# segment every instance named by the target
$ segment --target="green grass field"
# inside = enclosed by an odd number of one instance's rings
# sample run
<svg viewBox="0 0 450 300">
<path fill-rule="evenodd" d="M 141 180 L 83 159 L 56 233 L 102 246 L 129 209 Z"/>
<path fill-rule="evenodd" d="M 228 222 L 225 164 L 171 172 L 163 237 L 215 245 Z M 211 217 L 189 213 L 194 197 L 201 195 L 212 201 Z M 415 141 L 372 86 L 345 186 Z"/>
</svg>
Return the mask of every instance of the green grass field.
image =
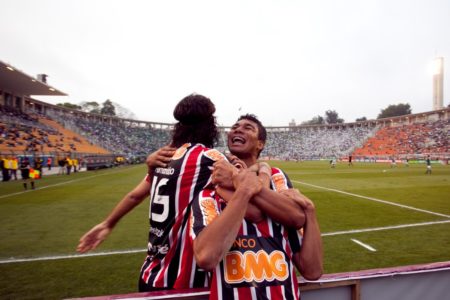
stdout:
<svg viewBox="0 0 450 300">
<path fill-rule="evenodd" d="M 115 251 L 119 253 L 97 256 L 78 256 L 75 251 L 80 236 L 94 225 L 102 220 L 122 197 L 143 178 L 146 168 L 142 165 L 79 173 L 68 176 L 47 176 L 37 182 L 38 190 L 24 192 L 20 182 L 0 182 L 0 299 L 54 299 L 136 292 L 139 269 L 144 259 L 148 227 L 148 199 L 120 222 L 110 237 L 94 253 L 102 253 Z M 400 165 L 392 170 L 388 164 L 355 164 L 352 168 L 341 162 L 335 170 L 330 168 L 328 162 L 271 162 L 287 172 L 295 186 L 315 202 L 325 247 L 324 265 L 326 273 L 330 273 L 444 261 L 450 261 L 450 166 L 433 165 L 433 175 L 425 175 L 425 165 L 412 165 L 408 168 Z M 375 249 L 370 251 L 351 240 L 357 240 Z M 128 250 L 137 250 L 130 253 L 121 253 Z"/>
</svg>

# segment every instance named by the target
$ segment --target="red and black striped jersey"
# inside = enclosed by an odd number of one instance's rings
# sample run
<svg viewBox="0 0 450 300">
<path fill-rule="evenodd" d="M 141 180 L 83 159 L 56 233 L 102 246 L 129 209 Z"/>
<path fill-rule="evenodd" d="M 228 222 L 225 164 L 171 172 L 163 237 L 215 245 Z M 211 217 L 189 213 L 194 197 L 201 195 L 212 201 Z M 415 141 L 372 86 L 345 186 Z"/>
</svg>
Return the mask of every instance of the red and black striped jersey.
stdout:
<svg viewBox="0 0 450 300">
<path fill-rule="evenodd" d="M 177 149 L 171 161 L 166 168 L 156 168 L 153 173 L 150 201 L 149 219 L 150 225 L 147 257 L 141 270 L 140 279 L 140 291 L 151 290 L 155 288 L 172 288 L 179 289 L 186 288 L 203 287 L 207 286 L 206 273 L 198 268 L 193 257 L 192 243 L 189 237 L 188 223 L 192 201 L 204 188 L 210 184 L 212 166 L 215 161 L 226 157 L 217 150 L 207 148 L 200 144 L 186 144 Z"/>
<path fill-rule="evenodd" d="M 242 223 L 238 234 L 231 248 L 225 255 L 222 261 L 216 267 L 213 273 L 210 295 L 210 299 L 299 299 L 299 291 L 295 268 L 292 261 L 293 253 L 300 251 L 302 238 L 298 231 L 286 228 L 267 217 L 262 221 L 256 224 L 244 219 Z M 211 189 L 201 191 L 198 198 L 193 201 L 192 208 L 191 235 L 192 240 L 226 208 L 226 203 Z M 288 178 L 280 169 L 272 168 L 271 188 L 277 191 L 293 187 Z"/>
</svg>

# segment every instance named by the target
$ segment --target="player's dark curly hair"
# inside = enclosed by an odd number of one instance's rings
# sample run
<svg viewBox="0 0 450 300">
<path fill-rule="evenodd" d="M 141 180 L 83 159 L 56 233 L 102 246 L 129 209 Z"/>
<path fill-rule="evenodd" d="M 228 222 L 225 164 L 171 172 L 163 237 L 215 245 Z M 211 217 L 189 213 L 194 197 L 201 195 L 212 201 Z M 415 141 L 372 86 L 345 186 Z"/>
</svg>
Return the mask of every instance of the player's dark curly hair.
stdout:
<svg viewBox="0 0 450 300">
<path fill-rule="evenodd" d="M 198 94 L 191 94 L 182 99 L 175 107 L 173 114 L 178 123 L 175 124 L 172 134 L 172 146 L 177 148 L 186 143 L 200 143 L 211 149 L 217 141 L 219 133 L 217 128 L 216 119 L 214 115 L 215 111 L 215 106 L 209 98 Z"/>
<path fill-rule="evenodd" d="M 267 135 L 266 128 L 265 128 L 255 114 L 246 114 L 240 116 L 237 121 L 239 121 L 245 119 L 253 122 L 257 124 L 258 128 L 258 140 L 262 141 L 265 145 L 267 137 Z M 263 149 L 258 153 L 258 158 L 259 156 Z"/>
</svg>

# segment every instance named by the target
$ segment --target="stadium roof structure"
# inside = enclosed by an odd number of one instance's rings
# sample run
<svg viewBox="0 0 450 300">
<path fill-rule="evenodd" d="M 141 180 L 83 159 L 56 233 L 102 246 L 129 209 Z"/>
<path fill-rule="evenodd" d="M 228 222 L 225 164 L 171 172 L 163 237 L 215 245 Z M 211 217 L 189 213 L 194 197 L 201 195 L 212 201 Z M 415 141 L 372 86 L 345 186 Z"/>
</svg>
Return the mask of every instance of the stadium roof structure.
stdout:
<svg viewBox="0 0 450 300">
<path fill-rule="evenodd" d="M 0 88 L 17 93 L 30 96 L 31 95 L 60 96 L 67 96 L 67 94 L 27 74 L 0 60 Z"/>
</svg>

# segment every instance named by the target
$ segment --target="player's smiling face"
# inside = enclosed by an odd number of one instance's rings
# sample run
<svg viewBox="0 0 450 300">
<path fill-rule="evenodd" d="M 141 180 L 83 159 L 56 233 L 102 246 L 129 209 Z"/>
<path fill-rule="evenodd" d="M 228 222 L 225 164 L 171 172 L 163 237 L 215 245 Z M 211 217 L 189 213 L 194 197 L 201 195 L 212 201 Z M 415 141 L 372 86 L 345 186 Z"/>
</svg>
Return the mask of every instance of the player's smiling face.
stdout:
<svg viewBox="0 0 450 300">
<path fill-rule="evenodd" d="M 238 156 L 237 154 L 249 156 L 250 155 L 258 155 L 259 151 L 264 147 L 262 141 L 258 140 L 258 125 L 252 121 L 246 119 L 242 119 L 234 124 L 231 129 L 228 135 L 228 147 L 230 152 Z"/>
</svg>

